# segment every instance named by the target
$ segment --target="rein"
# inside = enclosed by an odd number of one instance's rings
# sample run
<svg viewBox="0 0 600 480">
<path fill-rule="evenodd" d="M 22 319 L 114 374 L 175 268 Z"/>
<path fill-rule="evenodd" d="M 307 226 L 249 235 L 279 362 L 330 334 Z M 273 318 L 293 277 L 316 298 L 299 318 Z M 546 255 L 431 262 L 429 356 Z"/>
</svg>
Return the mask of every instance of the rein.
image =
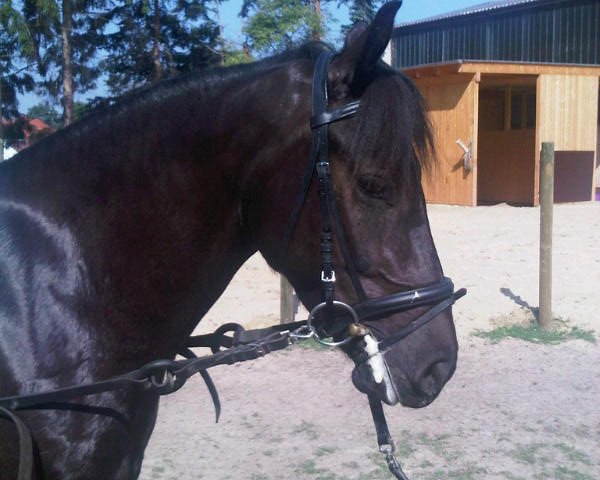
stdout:
<svg viewBox="0 0 600 480">
<path fill-rule="evenodd" d="M 32 433 L 15 412 L 25 410 L 54 409 L 57 402 L 63 402 L 77 398 L 117 390 L 136 391 L 164 396 L 179 390 L 192 375 L 200 374 L 206 383 L 215 407 L 217 423 L 220 415 L 220 403 L 217 391 L 207 370 L 218 365 L 229 365 L 257 359 L 275 351 L 281 350 L 299 342 L 311 338 L 326 345 L 333 345 L 321 338 L 310 318 L 307 320 L 275 325 L 261 329 L 245 330 L 240 324 L 230 323 L 220 326 L 214 333 L 189 337 L 180 355 L 186 358 L 180 360 L 162 359 L 150 362 L 137 369 L 103 381 L 61 388 L 38 393 L 0 398 L 0 418 L 4 418 L 16 425 L 19 441 L 19 463 L 17 480 L 28 480 L 32 478 L 34 461 Z M 388 466 L 397 478 L 403 480 L 407 478 L 402 471 L 399 463 L 393 455 L 395 447 L 387 426 L 381 402 L 369 396 L 369 402 L 375 424 L 380 451 L 385 454 Z M 448 299 L 433 307 L 416 320 L 399 331 L 394 337 L 405 337 L 415 330 L 414 324 L 424 325 L 435 317 L 441 307 L 447 308 L 463 295 L 461 290 Z M 197 357 L 190 348 L 207 347 L 213 351 L 212 355 Z M 354 324 L 349 324 L 349 332 Z M 232 336 L 225 335 L 231 332 Z"/>
</svg>

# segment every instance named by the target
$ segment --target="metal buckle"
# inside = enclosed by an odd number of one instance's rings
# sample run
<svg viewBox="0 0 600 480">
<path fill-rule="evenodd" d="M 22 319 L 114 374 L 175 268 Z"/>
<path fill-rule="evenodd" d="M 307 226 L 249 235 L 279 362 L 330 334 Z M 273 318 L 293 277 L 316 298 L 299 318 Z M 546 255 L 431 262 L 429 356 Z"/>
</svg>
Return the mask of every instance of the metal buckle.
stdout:
<svg viewBox="0 0 600 480">
<path fill-rule="evenodd" d="M 331 272 L 331 276 L 329 277 L 328 278 L 323 270 L 322 269 L 321 276 L 321 281 L 327 283 L 334 283 L 336 280 L 335 271 L 332 270 Z"/>
</svg>

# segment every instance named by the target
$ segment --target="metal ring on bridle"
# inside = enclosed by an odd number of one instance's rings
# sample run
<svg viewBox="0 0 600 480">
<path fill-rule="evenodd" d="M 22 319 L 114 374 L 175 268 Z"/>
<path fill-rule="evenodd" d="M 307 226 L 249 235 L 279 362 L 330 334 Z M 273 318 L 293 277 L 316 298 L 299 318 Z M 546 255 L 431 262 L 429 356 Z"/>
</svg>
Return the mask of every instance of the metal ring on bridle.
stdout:
<svg viewBox="0 0 600 480">
<path fill-rule="evenodd" d="M 312 324 L 312 321 L 317 313 L 328 305 L 325 301 L 314 307 L 310 313 L 307 321 L 307 325 L 312 333 L 313 338 L 318 342 L 324 345 L 334 347 L 344 345 L 353 339 L 353 337 L 349 336 L 337 342 L 333 341 L 332 342 L 324 340 L 321 338 Z M 352 317 L 352 323 L 358 323 L 359 321 L 358 317 L 354 309 L 349 305 L 343 302 L 333 300 L 332 304 L 336 307 L 339 307 L 347 311 Z"/>
</svg>

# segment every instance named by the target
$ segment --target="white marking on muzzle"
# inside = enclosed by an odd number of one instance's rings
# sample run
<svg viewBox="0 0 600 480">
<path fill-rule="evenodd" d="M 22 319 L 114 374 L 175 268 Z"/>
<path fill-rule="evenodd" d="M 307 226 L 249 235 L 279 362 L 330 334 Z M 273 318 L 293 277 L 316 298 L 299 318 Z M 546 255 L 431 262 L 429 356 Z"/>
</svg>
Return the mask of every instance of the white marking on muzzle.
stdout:
<svg viewBox="0 0 600 480">
<path fill-rule="evenodd" d="M 386 370 L 385 363 L 383 356 L 379 350 L 378 346 L 378 342 L 374 339 L 372 335 L 369 334 L 364 337 L 365 345 L 366 343 L 365 350 L 368 356 L 368 364 L 370 368 L 375 382 L 378 384 L 383 381 L 385 370 Z"/>
<path fill-rule="evenodd" d="M 388 403 L 392 405 L 398 402 L 398 397 L 392 384 L 392 380 L 384 357 L 379 349 L 377 340 L 370 334 L 364 336 L 365 346 L 365 352 L 367 353 L 368 357 L 367 363 L 371 371 L 375 383 L 379 385 L 383 382 Z"/>
</svg>

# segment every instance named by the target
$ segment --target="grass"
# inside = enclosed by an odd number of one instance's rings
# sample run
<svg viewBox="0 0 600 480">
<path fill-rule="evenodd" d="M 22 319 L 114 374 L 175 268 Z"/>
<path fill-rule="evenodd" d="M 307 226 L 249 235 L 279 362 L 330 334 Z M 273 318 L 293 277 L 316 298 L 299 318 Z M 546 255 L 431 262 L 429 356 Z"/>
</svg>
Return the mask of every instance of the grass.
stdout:
<svg viewBox="0 0 600 480">
<path fill-rule="evenodd" d="M 451 445 L 451 435 L 447 434 L 431 435 L 425 433 L 421 433 L 417 436 L 416 443 L 421 446 L 428 447 L 432 452 L 448 461 L 454 461 L 458 454 L 457 452 L 452 450 Z"/>
<path fill-rule="evenodd" d="M 534 323 L 527 325 L 512 325 L 499 327 L 489 331 L 478 330 L 473 333 L 474 336 L 487 339 L 493 343 L 497 343 L 507 338 L 513 338 L 533 343 L 552 345 L 556 345 L 571 340 L 581 340 L 596 344 L 596 338 L 593 330 L 584 330 L 577 327 L 569 326 L 565 321 L 557 320 L 555 328 L 543 329 Z"/>
<path fill-rule="evenodd" d="M 554 478 L 558 480 L 594 480 L 595 477 L 593 477 L 579 471 L 570 469 L 564 466 L 560 466 L 556 468 L 554 473 L 555 477 Z"/>
<path fill-rule="evenodd" d="M 322 468 L 317 467 L 313 460 L 308 460 L 300 464 L 295 470 L 295 472 L 304 476 L 309 476 L 312 478 L 316 478 L 320 480 L 342 480 L 342 478 L 338 477 L 335 473 L 328 469 Z"/>
<path fill-rule="evenodd" d="M 564 443 L 557 443 L 553 446 L 562 452 L 570 462 L 575 463 L 580 463 L 589 466 L 592 464 L 591 460 L 587 454 L 583 451 L 579 450 L 572 446 Z"/>
<path fill-rule="evenodd" d="M 317 440 L 319 436 L 318 427 L 314 424 L 306 421 L 302 421 L 302 423 L 293 430 L 293 434 L 303 434 L 307 436 L 309 440 Z"/>
<path fill-rule="evenodd" d="M 300 341 L 296 344 L 298 349 L 299 348 L 306 350 L 327 351 L 332 350 L 332 347 L 324 345 L 320 343 L 313 339 L 308 339 Z"/>
<path fill-rule="evenodd" d="M 540 458 L 540 450 L 546 445 L 539 443 L 532 443 L 528 444 L 519 444 L 516 449 L 512 453 L 514 458 L 521 463 L 532 465 L 536 464 L 539 460 L 546 460 Z"/>
<path fill-rule="evenodd" d="M 468 463 L 465 467 L 457 469 L 446 470 L 439 469 L 435 470 L 431 479 L 448 480 L 452 479 L 457 480 L 478 480 L 486 478 L 487 474 L 489 473 L 488 469 L 481 467 L 474 463 Z"/>
<path fill-rule="evenodd" d="M 319 457 L 332 454 L 336 452 L 338 448 L 334 447 L 324 446 L 319 446 L 315 452 L 315 457 Z"/>
</svg>

